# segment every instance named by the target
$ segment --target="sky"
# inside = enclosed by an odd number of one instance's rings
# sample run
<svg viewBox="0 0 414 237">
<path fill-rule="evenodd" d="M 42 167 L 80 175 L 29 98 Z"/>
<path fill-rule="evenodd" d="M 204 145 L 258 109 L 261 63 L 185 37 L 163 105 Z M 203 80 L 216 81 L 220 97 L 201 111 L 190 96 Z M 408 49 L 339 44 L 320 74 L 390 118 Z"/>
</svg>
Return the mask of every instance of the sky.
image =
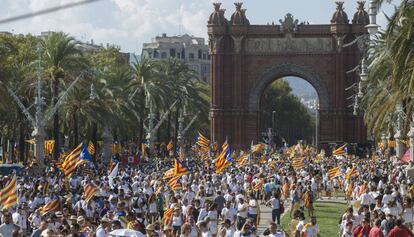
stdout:
<svg viewBox="0 0 414 237">
<path fill-rule="evenodd" d="M 5 24 L 0 24 L 0 31 L 8 31 L 14 33 L 30 33 L 36 35 L 43 31 L 63 31 L 84 42 L 92 40 L 98 44 L 114 44 L 120 46 L 123 52 L 133 52 L 140 55 L 143 43 L 150 42 L 154 37 L 163 33 L 170 35 L 181 35 L 185 33 L 196 36 L 207 38 L 207 20 L 213 9 L 212 3 L 216 0 L 102 0 L 97 2 L 53 13 Z M 297 20 L 320 24 L 328 24 L 336 6 L 333 0 L 244 0 L 244 6 L 247 10 L 246 14 L 251 24 L 264 24 L 273 22 L 277 23 L 288 13 L 292 13 Z M 6 18 L 80 0 L 0 0 L 0 19 Z M 357 0 L 344 0 L 344 6 L 350 20 L 356 10 Z M 378 17 L 378 24 L 385 26 L 386 20 L 383 12 L 389 15 L 393 12 L 394 5 L 385 5 Z M 225 15 L 228 20 L 235 9 L 233 0 L 222 0 L 222 7 L 227 9 Z M 395 5 L 401 0 L 393 0 Z"/>
</svg>

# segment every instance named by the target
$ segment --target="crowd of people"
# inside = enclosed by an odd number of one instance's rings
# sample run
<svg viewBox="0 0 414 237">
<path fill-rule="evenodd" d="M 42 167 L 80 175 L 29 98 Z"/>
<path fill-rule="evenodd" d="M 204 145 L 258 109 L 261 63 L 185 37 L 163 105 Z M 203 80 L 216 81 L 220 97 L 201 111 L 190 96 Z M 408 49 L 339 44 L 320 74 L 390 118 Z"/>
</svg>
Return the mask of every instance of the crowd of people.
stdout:
<svg viewBox="0 0 414 237">
<path fill-rule="evenodd" d="M 414 189 L 400 162 L 377 153 L 371 157 L 360 158 L 344 154 L 334 157 L 319 153 L 313 148 L 299 144 L 279 151 L 232 153 L 233 161 L 223 171 L 217 172 L 214 154 L 202 155 L 200 150 L 189 149 L 178 158 L 184 171 L 178 175 L 174 170 L 177 158 L 168 155 L 164 157 L 154 155 L 141 160 L 141 164 L 132 166 L 117 163 L 116 157 L 109 162 L 89 162 L 68 177 L 52 162 L 38 175 L 27 169 L 17 175 L 18 203 L 8 209 L 3 209 L 0 214 L 0 236 L 55 236 L 106 237 L 123 230 L 136 231 L 136 236 L 161 237 L 250 237 L 262 235 L 273 237 L 289 236 L 300 237 L 326 236 L 320 230 L 314 204 L 318 199 L 331 199 L 338 202 L 346 202 L 350 206 L 342 217 L 338 216 L 339 236 L 348 237 L 414 236 L 411 232 L 413 219 L 412 200 Z M 292 219 L 288 226 L 282 226 L 281 215 L 289 215 Z M 263 208 L 271 209 L 271 220 L 263 220 Z M 12 175 L 1 177 L 0 185 L 4 187 L 10 182 Z M 87 188 L 93 187 L 94 192 L 91 196 Z M 267 227 L 259 227 L 259 222 Z"/>
</svg>

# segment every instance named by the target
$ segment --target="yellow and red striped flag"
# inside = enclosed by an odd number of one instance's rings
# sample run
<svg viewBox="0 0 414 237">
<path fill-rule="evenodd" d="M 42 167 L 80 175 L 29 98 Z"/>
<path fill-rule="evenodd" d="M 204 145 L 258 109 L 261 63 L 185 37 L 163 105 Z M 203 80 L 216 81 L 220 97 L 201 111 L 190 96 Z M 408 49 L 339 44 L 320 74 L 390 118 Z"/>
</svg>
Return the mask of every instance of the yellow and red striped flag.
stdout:
<svg viewBox="0 0 414 237">
<path fill-rule="evenodd" d="M 87 151 L 88 149 L 89 154 L 94 155 L 96 151 L 95 148 L 94 144 L 91 142 L 89 142 L 88 144 Z"/>
<path fill-rule="evenodd" d="M 348 180 L 352 177 L 357 175 L 358 173 L 355 166 L 353 166 L 345 175 L 345 179 Z"/>
<path fill-rule="evenodd" d="M 264 183 L 263 179 L 261 179 L 255 184 L 254 189 L 256 191 L 257 191 L 261 189 Z"/>
<path fill-rule="evenodd" d="M 79 165 L 86 163 L 86 160 L 81 159 L 81 155 L 83 146 L 82 142 L 80 145 L 70 152 L 71 153 L 67 156 L 62 164 L 62 169 L 66 177 L 70 177 L 76 170 Z"/>
<path fill-rule="evenodd" d="M 50 202 L 46 204 L 41 207 L 40 208 L 40 212 L 42 216 L 48 214 L 50 212 L 56 212 L 59 208 L 60 204 L 58 199 L 51 201 Z"/>
<path fill-rule="evenodd" d="M 292 160 L 292 167 L 295 169 L 300 169 L 304 167 L 305 166 L 304 162 L 304 158 L 302 157 L 294 157 Z"/>
<path fill-rule="evenodd" d="M 167 145 L 167 151 L 172 151 L 173 147 L 174 148 L 173 142 L 171 139 Z"/>
<path fill-rule="evenodd" d="M 14 175 L 10 182 L 0 191 L 0 203 L 2 207 L 2 209 L 7 209 L 17 204 L 18 199 L 17 196 L 17 179 L 16 175 Z"/>
<path fill-rule="evenodd" d="M 207 151 L 209 150 L 210 142 L 209 140 L 200 133 L 199 132 L 199 136 L 198 134 L 196 145 L 197 144 L 201 147 L 203 151 Z"/>
<path fill-rule="evenodd" d="M 44 143 L 44 149 L 46 154 L 52 154 L 54 149 L 55 141 L 56 140 L 45 140 Z"/>
<path fill-rule="evenodd" d="M 180 176 L 175 176 L 169 180 L 168 183 L 167 183 L 170 188 L 175 191 L 176 190 L 182 188 L 182 186 L 180 182 L 179 183 Z"/>
<path fill-rule="evenodd" d="M 168 225 L 171 221 L 173 216 L 173 208 L 169 208 L 165 210 L 163 218 L 163 222 L 164 226 Z"/>
<path fill-rule="evenodd" d="M 342 167 L 338 166 L 333 168 L 329 170 L 328 171 L 328 178 L 331 179 L 335 178 L 341 175 L 341 171 L 340 168 Z"/>
<path fill-rule="evenodd" d="M 172 169 L 167 170 L 164 174 L 163 178 L 164 180 L 169 179 L 173 177 L 174 177 L 174 168 L 170 168 Z"/>
<path fill-rule="evenodd" d="M 246 166 L 249 162 L 249 155 L 245 154 L 243 155 L 242 155 L 238 158 L 236 164 L 237 162 L 237 167 L 241 168 L 242 167 Z"/>
<path fill-rule="evenodd" d="M 94 195 L 98 192 L 98 188 L 94 185 L 90 183 L 88 184 L 84 187 L 84 193 L 85 201 L 88 202 L 91 200 Z"/>
<path fill-rule="evenodd" d="M 232 159 L 231 154 L 230 147 L 227 142 L 228 141 L 225 141 L 222 146 L 222 150 L 221 152 L 217 157 L 215 162 L 216 170 L 216 174 L 217 174 L 221 173 L 224 169 L 231 165 Z"/>
<path fill-rule="evenodd" d="M 174 176 L 181 176 L 187 173 L 188 173 L 188 168 L 184 165 L 176 158 L 175 157 L 174 164 Z"/>
</svg>

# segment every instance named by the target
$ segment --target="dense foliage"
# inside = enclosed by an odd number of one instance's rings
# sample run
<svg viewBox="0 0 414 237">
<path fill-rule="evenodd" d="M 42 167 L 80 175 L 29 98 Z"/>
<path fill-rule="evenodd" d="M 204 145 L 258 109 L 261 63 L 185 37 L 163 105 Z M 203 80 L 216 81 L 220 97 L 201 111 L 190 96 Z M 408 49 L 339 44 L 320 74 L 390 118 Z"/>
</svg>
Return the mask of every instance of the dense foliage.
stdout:
<svg viewBox="0 0 414 237">
<path fill-rule="evenodd" d="M 185 123 L 188 123 L 195 114 L 200 113 L 198 118 L 185 136 L 194 137 L 197 131 L 204 131 L 208 126 L 208 114 L 209 92 L 206 84 L 196 79 L 197 75 L 184 64 L 176 59 L 157 61 L 146 59 L 130 66 L 125 57 L 115 45 L 88 52 L 81 52 L 78 41 L 63 33 L 53 33 L 46 37 L 36 37 L 29 35 L 0 35 L 0 131 L 3 148 L 6 149 L 7 140 L 11 140 L 10 145 L 19 140 L 20 152 L 25 150 L 25 140 L 29 139 L 33 128 L 21 110 L 13 100 L 7 90 L 10 89 L 16 93 L 27 108 L 35 102 L 37 80 L 41 79 L 45 101 L 45 112 L 50 111 L 74 80 L 81 78 L 67 94 L 67 98 L 58 109 L 58 113 L 47 121 L 46 126 L 47 137 L 59 141 L 61 147 L 64 136 L 68 136 L 71 146 L 87 140 L 101 140 L 103 129 L 107 126 L 117 141 L 133 140 L 138 143 L 144 139 L 146 134 L 144 127 L 148 125 L 149 108 L 153 105 L 157 122 L 177 99 L 177 103 L 157 134 L 157 141 L 164 142 L 177 137 L 178 117 L 185 107 Z M 30 112 L 34 118 L 35 106 L 31 106 Z M 91 96 L 91 86 L 95 94 Z"/>
<path fill-rule="evenodd" d="M 402 127 L 404 134 L 408 131 L 409 123 L 413 122 L 411 115 L 414 110 L 414 9 L 414 0 L 403 0 L 400 5 L 396 8 L 396 12 L 388 18 L 389 23 L 385 31 L 379 33 L 372 43 L 368 50 L 369 72 L 368 82 L 364 83 L 365 89 L 365 94 L 363 98 L 363 104 L 365 120 L 371 133 L 377 135 L 384 133 L 395 132 L 397 117 L 396 109 L 398 104 L 402 105 L 403 114 Z M 386 1 L 382 0 L 381 4 Z"/>
<path fill-rule="evenodd" d="M 300 102 L 299 98 L 292 94 L 292 90 L 287 82 L 283 80 L 277 80 L 266 89 L 263 95 L 261 103 L 262 108 L 261 119 L 261 131 L 265 132 L 267 128 L 272 127 L 272 111 L 276 111 L 274 118 L 274 128 L 277 133 L 277 135 L 283 138 L 290 144 L 295 144 L 299 140 L 307 140 L 308 142 L 312 142 L 312 135 L 314 135 L 315 127 L 315 122 L 310 115 L 306 107 Z"/>
</svg>

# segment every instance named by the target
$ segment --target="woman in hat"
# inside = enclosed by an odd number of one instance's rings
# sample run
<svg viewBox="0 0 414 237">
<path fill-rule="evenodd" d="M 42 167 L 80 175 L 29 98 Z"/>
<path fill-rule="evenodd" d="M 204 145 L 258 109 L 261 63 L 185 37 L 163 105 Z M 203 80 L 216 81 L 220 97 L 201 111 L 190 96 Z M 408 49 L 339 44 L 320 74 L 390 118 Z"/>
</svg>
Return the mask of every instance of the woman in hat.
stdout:
<svg viewBox="0 0 414 237">
<path fill-rule="evenodd" d="M 172 221 L 173 232 L 175 236 L 179 236 L 180 235 L 181 227 L 182 223 L 183 225 L 183 218 L 179 207 L 175 207 L 174 210 L 173 214 Z"/>
</svg>

